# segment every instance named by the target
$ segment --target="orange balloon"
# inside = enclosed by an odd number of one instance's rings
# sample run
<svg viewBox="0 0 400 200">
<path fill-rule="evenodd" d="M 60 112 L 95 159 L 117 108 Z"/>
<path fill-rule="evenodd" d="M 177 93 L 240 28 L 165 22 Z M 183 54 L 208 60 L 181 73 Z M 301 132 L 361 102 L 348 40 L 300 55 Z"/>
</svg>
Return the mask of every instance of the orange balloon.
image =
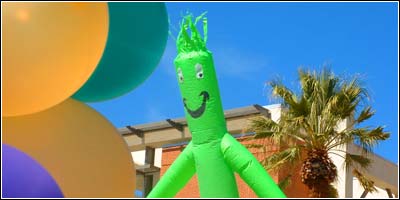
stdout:
<svg viewBox="0 0 400 200">
<path fill-rule="evenodd" d="M 95 69 L 103 53 L 107 38 L 109 23 L 107 3 L 55 2 L 2 2 L 3 64 L 2 62 L 3 72 L 2 76 L 3 84 L 3 111 L 2 116 L 14 116 L 34 113 L 51 107 L 67 99 L 79 89 L 88 79 Z"/>
<path fill-rule="evenodd" d="M 85 104 L 72 99 L 69 99 L 47 110 L 33 114 L 14 117 L 3 117 L 3 127 L 2 131 L 3 143 L 8 144 L 17 148 L 26 153 L 40 163 L 51 175 L 57 183 L 65 196 L 73 198 L 78 197 L 84 198 L 87 197 L 99 198 L 114 197 L 134 197 L 135 183 L 135 169 L 131 154 L 124 140 L 115 127 L 105 118 L 100 114 Z"/>
</svg>

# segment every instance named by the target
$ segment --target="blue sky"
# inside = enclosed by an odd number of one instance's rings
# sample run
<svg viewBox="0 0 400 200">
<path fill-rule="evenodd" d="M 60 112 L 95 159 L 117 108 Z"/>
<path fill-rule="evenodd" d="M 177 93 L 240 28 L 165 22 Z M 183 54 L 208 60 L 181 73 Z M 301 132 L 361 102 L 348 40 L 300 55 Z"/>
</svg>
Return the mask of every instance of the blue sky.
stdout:
<svg viewBox="0 0 400 200">
<path fill-rule="evenodd" d="M 297 71 L 299 67 L 318 70 L 324 65 L 329 65 L 335 74 L 346 76 L 358 75 L 362 77 L 363 83 L 368 90 L 371 97 L 369 103 L 376 111 L 375 116 L 363 125 L 386 125 L 386 130 L 392 133 L 390 139 L 379 144 L 375 149 L 376 153 L 393 162 L 398 163 L 398 3 L 296 3 L 196 3 L 166 3 L 171 24 L 178 28 L 182 13 L 188 10 L 196 15 L 208 10 L 208 49 L 213 53 L 224 110 L 256 104 L 264 105 L 276 103 L 270 96 L 264 82 L 280 77 L 284 84 L 292 88 L 298 87 Z M 117 127 L 147 123 L 184 116 L 184 111 L 174 70 L 173 61 L 176 55 L 175 42 L 170 38 L 161 61 L 151 76 L 141 85 L 126 95 L 104 102 L 88 104 L 108 118 Z M 171 28 L 175 36 L 176 32 Z"/>
</svg>

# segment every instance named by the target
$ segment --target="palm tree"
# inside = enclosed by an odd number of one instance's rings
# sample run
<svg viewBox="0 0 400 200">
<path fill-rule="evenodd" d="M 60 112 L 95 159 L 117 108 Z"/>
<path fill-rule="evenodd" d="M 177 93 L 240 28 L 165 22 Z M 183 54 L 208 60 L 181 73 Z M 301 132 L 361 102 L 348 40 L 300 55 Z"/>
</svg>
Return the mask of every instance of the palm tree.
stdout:
<svg viewBox="0 0 400 200">
<path fill-rule="evenodd" d="M 277 80 L 268 83 L 272 88 L 272 95 L 283 100 L 283 108 L 280 119 L 276 122 L 268 118 L 260 117 L 250 120 L 249 131 L 256 132 L 252 139 L 263 138 L 283 147 L 277 152 L 261 161 L 267 169 L 278 169 L 284 167 L 293 169 L 296 164 L 302 164 L 300 172 L 303 183 L 310 189 L 310 197 L 337 197 L 337 190 L 331 185 L 337 178 L 337 169 L 328 154 L 335 154 L 341 156 L 344 160 L 345 167 L 353 169 L 353 173 L 359 180 L 365 190 L 371 192 L 376 190 L 372 181 L 363 175 L 362 171 L 368 168 L 371 163 L 368 154 L 378 142 L 389 138 L 389 133 L 383 131 L 383 127 L 379 126 L 374 128 L 360 127 L 360 124 L 373 116 L 375 112 L 369 107 L 362 104 L 368 96 L 365 89 L 361 87 L 358 78 L 347 80 L 336 76 L 328 69 L 324 68 L 321 72 L 300 70 L 298 74 L 300 81 L 301 90 L 300 94 L 296 94 Z M 362 147 L 362 153 L 358 155 L 345 152 L 338 147 L 354 142 Z M 337 125 L 345 119 L 350 119 L 350 126 L 342 130 L 337 129 Z M 264 148 L 263 145 L 254 144 L 247 146 L 253 148 Z M 287 184 L 293 172 L 280 184 Z"/>
</svg>

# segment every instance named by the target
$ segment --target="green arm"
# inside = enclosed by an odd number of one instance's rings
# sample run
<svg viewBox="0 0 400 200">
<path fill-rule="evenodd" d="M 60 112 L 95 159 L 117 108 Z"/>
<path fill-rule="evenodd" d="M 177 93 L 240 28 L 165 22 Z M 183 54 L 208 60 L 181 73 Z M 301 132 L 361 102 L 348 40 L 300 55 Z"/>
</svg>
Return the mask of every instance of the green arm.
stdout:
<svg viewBox="0 0 400 200">
<path fill-rule="evenodd" d="M 192 143 L 190 142 L 183 151 L 173 163 L 167 171 L 162 177 L 147 197 L 150 198 L 172 198 L 182 189 L 195 173 L 195 167 L 193 155 L 192 150 Z"/>
<path fill-rule="evenodd" d="M 265 170 L 255 157 L 243 146 L 234 138 L 228 133 L 226 133 L 222 140 L 221 146 L 224 157 L 227 162 L 253 190 L 257 195 L 258 197 L 267 198 L 286 198 L 285 194 L 283 193 L 271 177 Z"/>
</svg>

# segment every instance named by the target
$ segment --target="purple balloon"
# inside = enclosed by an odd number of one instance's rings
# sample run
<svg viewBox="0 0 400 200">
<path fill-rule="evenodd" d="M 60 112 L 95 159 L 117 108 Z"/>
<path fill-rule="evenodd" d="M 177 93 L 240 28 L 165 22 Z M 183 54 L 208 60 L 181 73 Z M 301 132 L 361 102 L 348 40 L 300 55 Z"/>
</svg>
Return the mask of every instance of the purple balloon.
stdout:
<svg viewBox="0 0 400 200">
<path fill-rule="evenodd" d="M 59 187 L 56 182 L 46 170 L 36 161 L 26 154 L 19 150 L 11 146 L 2 143 L 2 192 L 3 197 L 10 198 L 62 198 L 64 197 Z"/>
</svg>

